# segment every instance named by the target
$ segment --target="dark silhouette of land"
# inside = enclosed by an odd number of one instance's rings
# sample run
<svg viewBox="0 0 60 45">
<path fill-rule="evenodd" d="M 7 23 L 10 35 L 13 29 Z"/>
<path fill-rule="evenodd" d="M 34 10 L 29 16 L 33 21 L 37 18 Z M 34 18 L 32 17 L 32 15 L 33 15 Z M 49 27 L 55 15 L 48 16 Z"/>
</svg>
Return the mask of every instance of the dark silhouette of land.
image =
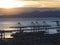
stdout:
<svg viewBox="0 0 60 45">
<path fill-rule="evenodd" d="M 5 15 L 0 15 L 0 18 L 37 18 L 44 17 L 42 18 L 47 17 L 54 17 L 59 18 L 60 16 L 60 10 L 58 9 L 50 8 L 52 9 L 48 8 L 44 9 L 45 8 L 16 8 L 18 9 L 14 9 L 15 13 L 16 14 L 10 14 L 12 15 L 8 14 L 10 15 L 3 14 Z M 4 12 L 2 10 L 2 8 L 0 12 Z M 4 9 L 3 8 L 3 10 L 4 10 Z M 16 10 L 17 10 L 17 11 L 16 12 Z M 21 10 L 21 11 L 20 12 L 20 10 Z M 8 12 L 7 11 L 7 13 L 8 13 Z M 14 12 L 13 11 L 13 13 L 14 13 Z"/>
<path fill-rule="evenodd" d="M 30 12 L 26 13 L 28 12 L 24 13 L 20 13 L 19 15 L 19 13 L 16 15 L 1 15 L 0 18 L 39 18 L 42 17 L 40 18 L 44 17 L 42 18 L 46 17 L 44 18 L 49 17 L 59 18 L 60 16 L 60 11 L 46 11 L 42 12 L 38 11 L 31 11 L 33 12 Z"/>
</svg>

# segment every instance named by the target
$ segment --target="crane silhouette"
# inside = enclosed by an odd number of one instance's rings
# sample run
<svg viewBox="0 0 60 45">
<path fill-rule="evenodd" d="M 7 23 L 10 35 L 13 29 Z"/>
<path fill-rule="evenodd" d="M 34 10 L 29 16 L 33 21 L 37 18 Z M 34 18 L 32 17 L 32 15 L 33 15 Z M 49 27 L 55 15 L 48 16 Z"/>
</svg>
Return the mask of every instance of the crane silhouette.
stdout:
<svg viewBox="0 0 60 45">
<path fill-rule="evenodd" d="M 59 26 L 60 28 L 60 23 L 59 25 L 60 21 L 53 21 L 51 22 L 56 22 L 58 28 Z M 57 28 L 57 33 L 58 31 L 60 34 L 59 30 L 60 32 L 60 29 Z"/>
<path fill-rule="evenodd" d="M 60 26 L 59 22 L 60 24 L 60 21 L 53 21 L 51 22 L 56 22 L 57 26 Z"/>
<path fill-rule="evenodd" d="M 37 27 L 40 29 L 37 29 L 38 31 L 43 30 L 45 31 L 45 29 L 60 29 L 60 27 L 56 26 L 58 27 L 51 27 L 51 25 L 35 25 L 35 23 L 33 22 L 30 23 L 33 25 L 26 26 L 22 26 L 20 22 L 18 22 L 18 25 L 20 26 L 13 26 L 8 28 L 19 28 L 19 30 L 0 30 L 0 34 L 2 34 L 0 36 L 2 40 L 3 36 L 4 33 L 4 39 L 5 37 L 5 33 L 9 33 L 16 32 L 20 31 L 18 32 L 23 33 L 25 31 L 29 31 L 34 30 L 32 31 L 37 30 L 33 28 Z M 60 22 L 58 20 L 57 23 L 59 25 L 58 23 Z M 30 29 L 27 29 L 28 27 Z M 55 22 L 54 20 L 53 22 Z M 37 21 L 36 23 L 38 23 Z M 44 21 L 43 23 L 45 23 Z M 25 27 L 26 29 L 24 29 Z M 42 28 L 41 29 L 41 27 L 42 27 Z M 44 27 L 45 27 L 45 28 L 44 29 Z M 32 28 L 32 29 L 31 30 L 31 28 Z"/>
</svg>

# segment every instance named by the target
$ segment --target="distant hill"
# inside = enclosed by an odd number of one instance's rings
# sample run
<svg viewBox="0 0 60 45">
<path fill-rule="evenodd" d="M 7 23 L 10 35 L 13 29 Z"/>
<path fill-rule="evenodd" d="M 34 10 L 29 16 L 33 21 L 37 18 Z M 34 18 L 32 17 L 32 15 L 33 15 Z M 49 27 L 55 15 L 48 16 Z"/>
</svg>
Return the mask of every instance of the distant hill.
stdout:
<svg viewBox="0 0 60 45">
<path fill-rule="evenodd" d="M 49 10 L 45 11 L 33 10 L 35 11 L 26 12 L 22 12 L 15 15 L 1 15 L 0 18 L 3 18 L 1 17 L 6 18 L 33 18 L 38 17 L 36 18 L 43 17 L 53 17 L 60 18 L 60 10 Z"/>
</svg>

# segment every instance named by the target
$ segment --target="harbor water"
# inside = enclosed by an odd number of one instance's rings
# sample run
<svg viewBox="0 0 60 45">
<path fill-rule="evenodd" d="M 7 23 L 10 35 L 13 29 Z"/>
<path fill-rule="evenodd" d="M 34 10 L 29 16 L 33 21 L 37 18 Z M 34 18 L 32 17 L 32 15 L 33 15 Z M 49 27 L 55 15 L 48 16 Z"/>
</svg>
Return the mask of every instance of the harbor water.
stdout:
<svg viewBox="0 0 60 45">
<path fill-rule="evenodd" d="M 40 24 L 38 25 L 43 25 L 43 21 L 45 21 L 47 25 L 56 26 L 56 22 L 52 22 L 55 21 L 57 21 L 55 20 L 60 21 L 60 18 L 0 18 L 0 30 L 18 30 L 15 28 L 16 29 L 12 28 L 9 27 L 19 26 L 18 25 L 17 23 L 20 22 L 22 26 L 32 25 L 31 22 L 35 22 L 34 23 L 38 22 Z M 49 32 L 50 34 L 55 33 L 56 33 L 56 29 L 50 29 Z M 6 33 L 6 38 L 10 38 L 11 36 L 10 35 L 11 33 L 7 34 Z"/>
</svg>

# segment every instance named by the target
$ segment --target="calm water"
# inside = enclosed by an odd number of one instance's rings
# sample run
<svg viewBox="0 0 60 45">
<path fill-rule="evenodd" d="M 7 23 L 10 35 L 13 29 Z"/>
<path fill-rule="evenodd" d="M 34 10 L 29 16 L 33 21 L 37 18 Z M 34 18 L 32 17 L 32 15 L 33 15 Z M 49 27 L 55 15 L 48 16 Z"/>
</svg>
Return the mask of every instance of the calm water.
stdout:
<svg viewBox="0 0 60 45">
<path fill-rule="evenodd" d="M 53 26 L 56 26 L 56 23 L 55 22 L 51 22 L 55 20 L 60 20 L 60 18 L 0 18 L 0 30 L 16 30 L 12 28 L 8 28 L 11 27 L 18 26 L 18 24 L 16 23 L 20 22 L 22 26 L 25 25 L 23 26 L 27 25 L 31 25 L 31 22 L 34 22 L 35 24 L 36 21 L 39 22 L 40 25 L 42 25 L 44 20 L 45 22 L 46 20 L 46 24 Z M 9 34 L 11 33 L 5 35 L 7 36 L 5 37 L 10 37 L 10 35 Z M 51 33 L 52 33 L 55 32 L 53 33 L 57 32 L 52 30 Z"/>
</svg>

